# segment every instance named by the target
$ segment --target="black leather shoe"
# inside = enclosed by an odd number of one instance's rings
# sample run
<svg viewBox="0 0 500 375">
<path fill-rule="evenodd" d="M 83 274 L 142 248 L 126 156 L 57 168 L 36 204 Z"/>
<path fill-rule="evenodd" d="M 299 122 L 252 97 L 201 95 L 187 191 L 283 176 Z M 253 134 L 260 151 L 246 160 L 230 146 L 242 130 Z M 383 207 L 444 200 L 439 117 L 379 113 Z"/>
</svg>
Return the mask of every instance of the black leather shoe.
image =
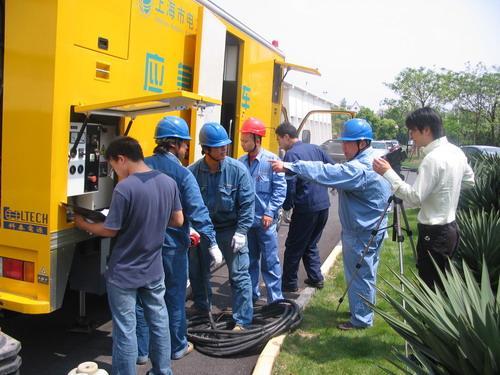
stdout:
<svg viewBox="0 0 500 375">
<path fill-rule="evenodd" d="M 314 282 L 307 278 L 307 279 L 304 280 L 304 283 L 310 286 L 318 289 L 322 289 L 324 286 L 324 282 L 322 281 Z"/>
<path fill-rule="evenodd" d="M 356 326 L 354 325 L 349 321 L 347 322 L 341 323 L 337 325 L 337 328 L 340 330 L 344 331 L 357 330 L 366 329 L 367 327 Z"/>
</svg>

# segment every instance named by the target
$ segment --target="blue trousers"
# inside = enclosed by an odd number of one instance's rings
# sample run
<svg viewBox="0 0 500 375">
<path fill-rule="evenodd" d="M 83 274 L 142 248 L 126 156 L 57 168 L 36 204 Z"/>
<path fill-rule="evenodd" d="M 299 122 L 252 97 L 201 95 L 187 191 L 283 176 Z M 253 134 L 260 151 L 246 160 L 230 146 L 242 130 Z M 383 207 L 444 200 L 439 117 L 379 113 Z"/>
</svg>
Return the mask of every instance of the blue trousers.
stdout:
<svg viewBox="0 0 500 375">
<path fill-rule="evenodd" d="M 233 319 L 237 324 L 245 326 L 251 324 L 253 316 L 252 291 L 251 279 L 248 271 L 249 263 L 248 246 L 245 245 L 239 252 L 233 253 L 231 243 L 235 230 L 216 231 L 216 236 L 217 242 L 222 252 L 229 271 L 229 277 L 232 293 L 232 303 Z M 203 238 L 198 249 L 192 249 L 190 252 L 190 278 L 193 294 L 194 304 L 198 309 L 205 310 L 209 309 L 211 302 L 211 288 L 209 283 L 210 269 L 210 256 L 208 253 L 208 243 Z"/>
<path fill-rule="evenodd" d="M 150 355 L 152 366 L 151 375 L 168 375 L 172 374 L 170 366 L 170 343 L 168 315 L 164 300 L 165 286 L 163 279 L 136 289 L 123 289 L 111 283 L 107 282 L 107 292 L 110 309 L 112 314 L 113 328 L 112 375 L 136 375 L 137 350 L 136 327 L 136 303 L 138 296 L 143 304 L 144 314 L 147 324 L 151 330 L 151 342 Z"/>
<path fill-rule="evenodd" d="M 321 237 L 324 228 L 327 222 L 329 214 L 329 209 L 319 211 L 310 213 L 301 213 L 293 212 L 285 245 L 282 288 L 296 288 L 298 285 L 297 274 L 301 258 L 309 280 L 316 282 L 323 281 L 323 277 L 320 270 L 321 262 L 317 245 Z"/>
<path fill-rule="evenodd" d="M 249 270 L 252 283 L 253 295 L 253 300 L 257 300 L 260 296 L 259 280 L 261 271 L 266 286 L 267 296 L 267 302 L 270 303 L 277 300 L 283 299 L 281 288 L 281 279 L 282 273 L 278 253 L 278 241 L 276 227 L 274 222 L 266 231 L 261 225 L 252 227 L 247 234 L 248 242 L 250 263 Z"/>
<path fill-rule="evenodd" d="M 377 270 L 379 262 L 379 256 L 383 242 L 385 231 L 381 231 L 376 235 L 363 260 L 361 261 L 362 255 L 371 235 L 371 232 L 358 232 L 356 233 L 343 231 L 341 235 L 342 241 L 342 248 L 344 264 L 344 272 L 347 285 L 353 280 L 348 292 L 349 305 L 351 314 L 351 323 L 356 326 L 367 327 L 372 326 L 374 314 L 372 309 L 368 306 L 360 296 L 364 297 L 372 303 L 375 303 L 376 291 L 375 287 Z M 354 276 L 358 262 L 360 266 L 357 276 Z"/>
<path fill-rule="evenodd" d="M 171 359 L 180 359 L 188 348 L 185 309 L 186 288 L 188 273 L 188 257 L 187 249 L 175 249 L 163 247 L 162 252 L 162 256 L 165 275 L 165 301 L 168 312 L 171 343 Z M 136 312 L 137 312 L 137 329 L 138 351 L 139 357 L 144 358 L 148 356 L 149 348 L 149 330 L 144 319 L 144 315 L 140 301 L 138 301 Z"/>
</svg>

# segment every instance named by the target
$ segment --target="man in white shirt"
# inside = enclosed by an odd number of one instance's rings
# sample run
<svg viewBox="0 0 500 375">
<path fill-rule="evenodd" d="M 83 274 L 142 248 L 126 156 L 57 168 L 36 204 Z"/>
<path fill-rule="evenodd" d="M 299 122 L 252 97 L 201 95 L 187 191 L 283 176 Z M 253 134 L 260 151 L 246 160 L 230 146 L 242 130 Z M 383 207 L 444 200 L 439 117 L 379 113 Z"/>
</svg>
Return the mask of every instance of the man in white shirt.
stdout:
<svg viewBox="0 0 500 375">
<path fill-rule="evenodd" d="M 441 285 L 437 271 L 432 263 L 431 256 L 442 271 L 447 267 L 449 260 L 459 243 L 459 233 L 455 220 L 455 216 L 461 188 L 474 187 L 474 173 L 468 164 L 466 156 L 459 148 L 448 142 L 445 136 L 441 118 L 433 109 L 427 107 L 418 109 L 406 117 L 406 126 L 409 130 L 411 138 L 417 147 L 423 147 L 424 157 L 418 169 L 418 176 L 412 186 L 404 182 L 392 168 L 386 160 L 378 158 L 373 161 L 373 169 L 391 183 L 394 194 L 412 206 L 421 208 L 417 217 L 419 236 L 417 246 L 417 266 L 419 275 L 427 285 L 433 288 L 435 283 Z"/>
</svg>

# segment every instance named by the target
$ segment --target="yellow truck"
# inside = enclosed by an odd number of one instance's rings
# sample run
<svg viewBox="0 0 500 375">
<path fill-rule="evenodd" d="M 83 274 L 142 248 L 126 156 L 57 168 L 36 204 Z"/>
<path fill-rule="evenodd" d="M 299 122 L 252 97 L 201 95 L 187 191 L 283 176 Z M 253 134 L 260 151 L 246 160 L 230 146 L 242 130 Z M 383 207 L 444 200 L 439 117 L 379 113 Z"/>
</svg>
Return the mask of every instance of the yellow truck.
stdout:
<svg viewBox="0 0 500 375">
<path fill-rule="evenodd" d="M 243 153 L 239 147 L 239 126 L 250 116 L 258 117 L 268 125 L 270 135 L 281 119 L 281 85 L 286 72 L 291 68 L 318 75 L 316 70 L 287 63 L 280 50 L 209 1 L 179 0 L 0 0 L 1 28 L 2 93 L 0 135 L 1 178 L 0 183 L 0 308 L 30 314 L 49 313 L 61 307 L 67 286 L 84 293 L 105 293 L 103 274 L 111 246 L 110 240 L 96 237 L 76 229 L 64 204 L 71 204 L 93 210 L 104 209 L 109 206 L 114 181 L 103 155 L 108 143 L 118 135 L 127 134 L 139 140 L 148 156 L 154 147 L 153 133 L 157 121 L 167 113 L 181 116 L 187 120 L 193 140 L 187 162 L 192 162 L 200 156 L 197 137 L 203 122 L 214 121 L 222 123 L 234 141 L 232 155 L 238 157 Z M 278 152 L 276 140 L 271 136 L 265 138 L 265 147 Z"/>
</svg>

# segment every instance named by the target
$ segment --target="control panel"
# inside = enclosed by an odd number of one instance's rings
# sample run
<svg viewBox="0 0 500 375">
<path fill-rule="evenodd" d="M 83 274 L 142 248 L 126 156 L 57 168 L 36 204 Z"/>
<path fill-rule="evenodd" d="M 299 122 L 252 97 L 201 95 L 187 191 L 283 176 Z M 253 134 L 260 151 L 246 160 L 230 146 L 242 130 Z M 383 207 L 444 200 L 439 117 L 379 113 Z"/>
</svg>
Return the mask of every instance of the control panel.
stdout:
<svg viewBox="0 0 500 375">
<path fill-rule="evenodd" d="M 111 176 L 111 170 L 104 156 L 105 152 L 107 146 L 114 137 L 114 128 L 105 125 L 88 122 L 79 140 L 78 139 L 83 124 L 78 122 L 71 122 L 69 135 L 68 154 L 74 147 L 77 141 L 74 156 L 69 155 L 68 170 L 67 197 L 74 197 L 72 201 L 90 209 L 95 209 L 108 207 L 114 180 Z"/>
</svg>

